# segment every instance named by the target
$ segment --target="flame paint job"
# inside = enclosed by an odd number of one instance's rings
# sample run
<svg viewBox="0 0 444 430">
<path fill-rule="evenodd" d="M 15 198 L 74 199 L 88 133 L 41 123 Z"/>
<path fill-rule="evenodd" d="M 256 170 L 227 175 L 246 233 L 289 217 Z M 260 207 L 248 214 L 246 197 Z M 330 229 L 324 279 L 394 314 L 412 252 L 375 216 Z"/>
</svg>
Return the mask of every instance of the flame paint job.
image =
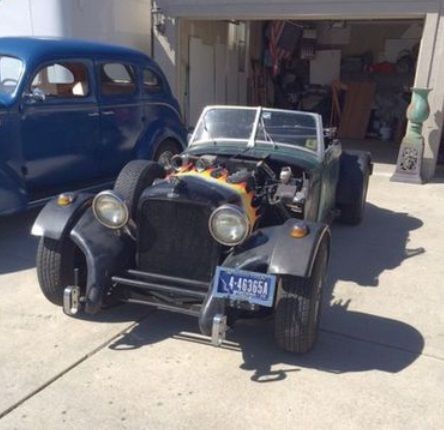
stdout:
<svg viewBox="0 0 444 430">
<path fill-rule="evenodd" d="M 224 169 L 216 177 L 211 174 L 217 169 L 213 168 L 209 168 L 202 172 L 197 171 L 193 165 L 189 164 L 189 165 L 184 166 L 177 172 L 172 174 L 171 176 L 182 177 L 192 177 L 199 178 L 209 183 L 224 187 L 236 192 L 240 197 L 242 203 L 242 207 L 248 218 L 252 229 L 253 229 L 259 217 L 258 212 L 258 208 L 253 207 L 254 191 L 248 190 L 247 182 L 233 183 L 228 182 L 229 173 L 228 170 Z"/>
</svg>

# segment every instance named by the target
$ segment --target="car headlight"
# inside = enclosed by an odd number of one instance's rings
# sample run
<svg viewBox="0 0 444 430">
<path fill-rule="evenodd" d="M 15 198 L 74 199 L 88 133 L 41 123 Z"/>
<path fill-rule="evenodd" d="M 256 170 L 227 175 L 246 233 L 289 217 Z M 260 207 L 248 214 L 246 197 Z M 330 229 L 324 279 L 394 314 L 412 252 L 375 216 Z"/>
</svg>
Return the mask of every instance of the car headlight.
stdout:
<svg viewBox="0 0 444 430">
<path fill-rule="evenodd" d="M 219 207 L 212 213 L 209 222 L 209 229 L 211 234 L 215 240 L 224 245 L 233 246 L 240 244 L 248 237 L 250 230 L 250 224 L 247 216 L 241 209 L 236 206 L 227 204 Z"/>
<path fill-rule="evenodd" d="M 103 191 L 95 196 L 92 205 L 93 212 L 97 220 L 103 225 L 112 229 L 117 229 L 121 228 L 127 224 L 129 217 L 128 209 L 123 200 L 112 191 Z"/>
</svg>

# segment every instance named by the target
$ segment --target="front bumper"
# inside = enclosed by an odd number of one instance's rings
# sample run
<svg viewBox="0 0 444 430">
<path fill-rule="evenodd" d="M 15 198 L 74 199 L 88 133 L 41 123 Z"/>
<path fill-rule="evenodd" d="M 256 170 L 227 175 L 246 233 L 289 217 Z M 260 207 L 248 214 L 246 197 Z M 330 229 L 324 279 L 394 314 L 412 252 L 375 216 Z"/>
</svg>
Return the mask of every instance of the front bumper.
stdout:
<svg viewBox="0 0 444 430">
<path fill-rule="evenodd" d="M 130 269 L 125 272 L 123 276 L 111 276 L 113 293 L 120 301 L 153 306 L 160 309 L 192 316 L 199 318 L 200 331 L 206 335 L 211 335 L 213 324 L 213 320 L 216 315 L 224 315 L 226 311 L 225 299 L 214 297 L 209 283 L 182 278 L 138 271 Z"/>
</svg>

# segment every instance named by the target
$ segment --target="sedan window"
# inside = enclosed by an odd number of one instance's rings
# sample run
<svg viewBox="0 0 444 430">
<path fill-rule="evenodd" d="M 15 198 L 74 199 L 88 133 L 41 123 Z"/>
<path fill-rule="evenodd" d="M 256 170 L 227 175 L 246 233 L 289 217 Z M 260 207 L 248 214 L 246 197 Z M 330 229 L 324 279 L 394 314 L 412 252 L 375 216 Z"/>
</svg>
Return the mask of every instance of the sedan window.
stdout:
<svg viewBox="0 0 444 430">
<path fill-rule="evenodd" d="M 136 89 L 135 71 L 133 67 L 127 64 L 115 63 L 107 63 L 100 66 L 100 86 L 102 94 L 106 96 L 116 96 L 129 95 L 135 93 Z"/>
<path fill-rule="evenodd" d="M 46 97 L 57 98 L 75 98 L 88 96 L 89 92 L 88 72 L 86 67 L 83 63 L 75 62 L 61 62 L 48 65 L 41 68 L 34 78 L 31 84 L 31 91 L 38 89 L 42 90 Z"/>
<path fill-rule="evenodd" d="M 159 76 L 154 72 L 150 69 L 144 69 L 143 72 L 143 90 L 145 94 L 150 94 L 161 91 L 162 89 L 162 82 Z"/>
<path fill-rule="evenodd" d="M 0 93 L 3 93 L 7 95 L 12 95 L 15 91 L 19 82 L 22 73 L 23 67 L 22 61 L 18 59 L 13 57 L 0 55 Z"/>
</svg>

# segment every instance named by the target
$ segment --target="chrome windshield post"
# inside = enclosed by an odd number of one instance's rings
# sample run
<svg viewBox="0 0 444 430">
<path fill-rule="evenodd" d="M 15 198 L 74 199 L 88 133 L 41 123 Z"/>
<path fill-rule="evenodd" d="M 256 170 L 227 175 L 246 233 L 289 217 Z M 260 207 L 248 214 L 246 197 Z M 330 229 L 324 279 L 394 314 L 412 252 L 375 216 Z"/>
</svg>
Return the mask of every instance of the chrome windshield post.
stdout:
<svg viewBox="0 0 444 430">
<path fill-rule="evenodd" d="M 255 142 L 260 119 L 262 112 L 262 107 L 258 107 L 256 111 L 256 114 L 255 119 L 253 125 L 252 131 L 247 144 L 247 147 L 253 147 L 255 146 Z"/>
</svg>

